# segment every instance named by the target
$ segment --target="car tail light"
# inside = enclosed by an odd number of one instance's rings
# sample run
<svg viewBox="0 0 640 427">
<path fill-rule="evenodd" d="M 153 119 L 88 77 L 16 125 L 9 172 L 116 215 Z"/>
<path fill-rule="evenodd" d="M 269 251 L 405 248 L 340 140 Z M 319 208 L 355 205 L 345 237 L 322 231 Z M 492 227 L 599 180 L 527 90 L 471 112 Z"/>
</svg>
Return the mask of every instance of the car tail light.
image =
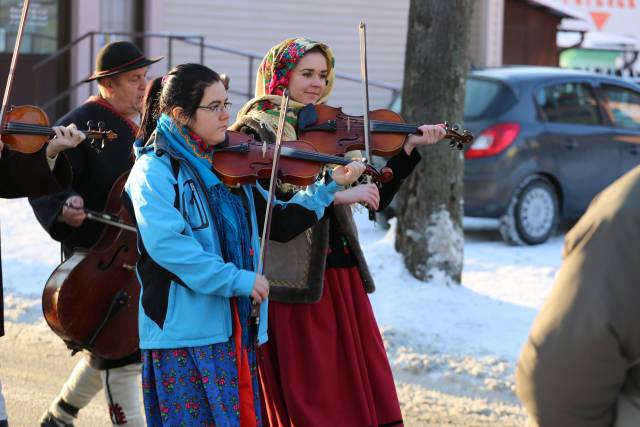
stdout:
<svg viewBox="0 0 640 427">
<path fill-rule="evenodd" d="M 520 125 L 517 123 L 502 123 L 490 127 L 483 131 L 475 140 L 466 152 L 464 158 L 469 159 L 487 157 L 493 156 L 499 154 L 512 144 L 516 138 L 520 130 Z"/>
</svg>

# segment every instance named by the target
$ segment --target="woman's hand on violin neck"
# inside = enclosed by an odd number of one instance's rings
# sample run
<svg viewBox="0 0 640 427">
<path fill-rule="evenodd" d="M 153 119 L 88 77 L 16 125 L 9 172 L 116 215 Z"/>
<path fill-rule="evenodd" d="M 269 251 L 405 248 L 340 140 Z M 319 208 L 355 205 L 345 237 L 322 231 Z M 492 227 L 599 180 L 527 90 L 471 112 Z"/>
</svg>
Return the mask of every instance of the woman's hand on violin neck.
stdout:
<svg viewBox="0 0 640 427">
<path fill-rule="evenodd" d="M 82 142 L 86 138 L 85 134 L 77 130 L 76 124 L 71 124 L 68 126 L 56 126 L 52 127 L 55 135 L 46 148 L 46 153 L 48 157 L 52 158 L 64 150 L 75 147 Z"/>
<path fill-rule="evenodd" d="M 414 134 L 410 134 L 405 142 L 404 147 L 405 152 L 410 155 L 415 147 L 434 144 L 444 138 L 446 134 L 446 132 L 444 124 L 439 124 L 437 125 L 423 125 L 418 128 L 421 133 L 420 135 Z"/>
<path fill-rule="evenodd" d="M 253 302 L 257 303 L 261 303 L 268 298 L 269 290 L 269 284 L 267 279 L 263 276 L 259 274 L 256 274 L 256 278 L 254 282 L 254 286 L 251 295 Z"/>
<path fill-rule="evenodd" d="M 339 185 L 343 186 L 347 186 L 355 182 L 362 174 L 367 169 L 364 163 L 360 161 L 354 161 L 344 166 L 339 166 L 333 169 L 332 176 L 335 182 Z"/>
<path fill-rule="evenodd" d="M 74 227 L 79 227 L 83 222 L 86 218 L 86 214 L 84 210 L 84 201 L 82 197 L 78 196 L 70 196 L 65 202 L 63 206 L 62 211 L 59 217 L 60 221 Z"/>
<path fill-rule="evenodd" d="M 336 193 L 334 203 L 338 205 L 358 203 L 363 203 L 375 210 L 378 210 L 380 198 L 378 187 L 374 184 L 362 184 Z"/>
</svg>

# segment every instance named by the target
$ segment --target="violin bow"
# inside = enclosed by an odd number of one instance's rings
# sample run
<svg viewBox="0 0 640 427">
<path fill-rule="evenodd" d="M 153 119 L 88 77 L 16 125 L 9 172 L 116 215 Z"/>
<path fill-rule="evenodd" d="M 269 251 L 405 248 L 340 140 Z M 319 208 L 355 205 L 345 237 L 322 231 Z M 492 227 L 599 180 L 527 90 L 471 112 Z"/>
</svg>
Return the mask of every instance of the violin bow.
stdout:
<svg viewBox="0 0 640 427">
<path fill-rule="evenodd" d="M 18 62 L 18 54 L 20 50 L 20 44 L 22 41 L 22 34 L 24 31 L 24 25 L 27 20 L 27 14 L 29 10 L 29 0 L 25 0 L 22 4 L 22 15 L 20 18 L 20 24 L 18 27 L 18 32 L 16 35 L 16 43 L 13 49 L 13 55 L 11 58 L 11 64 L 9 67 L 9 74 L 7 77 L 7 84 L 4 88 L 4 96 L 2 99 L 2 105 L 0 108 L 0 124 L 4 123 L 4 114 L 7 109 L 7 104 L 9 104 L 9 98 L 11 95 L 11 89 L 13 86 L 13 76 L 16 70 L 16 65 Z M 3 286 L 2 281 L 2 254 L 0 250 L 0 296 L 2 296 L 2 290 Z M 0 336 L 4 336 L 4 321 L 0 320 Z M 2 305 L 0 305 L 0 314 L 3 310 Z"/>
<path fill-rule="evenodd" d="M 288 90 L 284 90 L 280 106 L 280 113 L 273 157 L 270 181 L 268 198 L 267 202 L 259 256 L 258 273 L 263 274 L 267 243 L 269 238 L 273 207 L 277 182 L 281 145 L 284 132 L 285 121 L 289 100 L 289 95 Z M 266 142 L 263 140 L 263 157 L 266 152 Z"/>
<path fill-rule="evenodd" d="M 284 132 L 285 122 L 289 101 L 289 94 L 286 88 L 283 93 L 280 108 L 280 112 L 273 157 L 268 196 L 263 227 L 262 236 L 260 247 L 258 267 L 257 270 L 258 274 L 264 274 L 264 265 L 271 224 L 275 194 L 277 183 L 281 144 Z M 259 304 L 254 301 L 252 304 L 252 316 L 259 318 Z M 266 156 L 266 141 L 263 141 L 263 156 Z"/>
<path fill-rule="evenodd" d="M 24 0 L 21 18 L 16 36 L 16 40 L 13 53 L 4 93 L 2 104 L 0 108 L 0 124 L 4 121 L 5 111 L 10 97 L 16 65 L 25 24 L 27 17 L 29 4 L 29 0 Z M 2 295 L 3 284 L 1 262 L 1 248 L 0 250 L 0 299 Z M 4 336 L 4 321 L 0 319 L 0 336 Z M 2 301 L 0 301 L 0 312 L 2 315 L 2 319 L 4 318 Z"/>
<path fill-rule="evenodd" d="M 361 21 L 359 25 L 359 36 L 360 58 L 361 77 L 362 81 L 363 113 L 364 136 L 365 150 L 365 156 L 367 163 L 373 166 L 370 139 L 369 101 L 368 80 L 366 45 L 366 27 L 365 23 Z M 373 221 L 375 220 L 375 211 L 369 207 L 369 219 Z M 367 176 L 367 182 L 371 183 L 371 178 Z"/>
<path fill-rule="evenodd" d="M 13 85 L 13 79 L 16 69 L 17 61 L 23 33 L 28 13 L 29 4 L 29 0 L 24 0 L 22 11 L 21 18 L 16 36 L 15 44 L 11 62 L 4 93 L 2 104 L 0 108 L 0 122 L 4 121 L 4 117 L 9 100 Z"/>
</svg>

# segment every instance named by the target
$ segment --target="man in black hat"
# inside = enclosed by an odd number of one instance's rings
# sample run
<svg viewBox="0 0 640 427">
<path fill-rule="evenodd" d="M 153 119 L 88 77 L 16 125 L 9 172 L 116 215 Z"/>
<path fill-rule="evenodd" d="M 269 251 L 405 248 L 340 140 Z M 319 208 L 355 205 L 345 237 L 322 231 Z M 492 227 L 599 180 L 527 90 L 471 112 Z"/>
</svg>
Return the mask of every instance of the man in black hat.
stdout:
<svg viewBox="0 0 640 427">
<path fill-rule="evenodd" d="M 84 81 L 97 81 L 99 94 L 91 97 L 84 103 L 58 120 L 57 124 L 64 125 L 71 123 L 83 125 L 89 120 L 95 123 L 104 122 L 105 126 L 118 134 L 117 140 L 106 142 L 100 150 L 86 142 L 66 152 L 74 175 L 69 191 L 30 200 L 38 220 L 54 239 L 61 242 L 65 257 L 69 257 L 75 249 L 87 249 L 95 244 L 104 227 L 101 223 L 86 221 L 85 208 L 97 211 L 103 211 L 110 190 L 117 178 L 132 167 L 132 144 L 136 136 L 147 83 L 147 72 L 150 64 L 163 58 L 148 59 L 131 42 L 119 41 L 104 46 L 97 56 L 95 73 Z M 41 420 L 41 427 L 71 426 L 79 411 L 103 388 L 109 409 L 112 423 L 118 425 L 144 426 L 145 422 L 140 405 L 140 353 L 135 353 L 123 359 L 106 359 L 90 354 L 80 360 L 61 391 Z"/>
</svg>

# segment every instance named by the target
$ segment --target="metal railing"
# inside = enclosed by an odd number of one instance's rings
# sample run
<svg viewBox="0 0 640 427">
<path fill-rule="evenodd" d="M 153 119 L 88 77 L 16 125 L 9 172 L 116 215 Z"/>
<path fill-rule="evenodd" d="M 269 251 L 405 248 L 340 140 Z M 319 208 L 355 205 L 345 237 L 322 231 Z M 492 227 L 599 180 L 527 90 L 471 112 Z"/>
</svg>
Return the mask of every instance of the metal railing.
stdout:
<svg viewBox="0 0 640 427">
<path fill-rule="evenodd" d="M 142 39 L 162 38 L 167 40 L 166 56 L 167 69 L 171 69 L 174 64 L 174 46 L 175 42 L 197 47 L 197 61 L 202 64 L 206 64 L 206 51 L 220 52 L 246 58 L 247 64 L 247 81 L 244 90 L 235 89 L 235 85 L 229 89 L 230 93 L 245 97 L 247 100 L 252 98 L 254 93 L 253 81 L 254 67 L 262 61 L 263 56 L 257 53 L 205 42 L 203 35 L 192 35 L 164 33 L 114 32 L 91 31 L 76 39 L 36 64 L 32 68 L 36 76 L 36 103 L 44 109 L 54 108 L 58 103 L 73 95 L 83 83 L 82 80 L 70 84 L 70 86 L 51 98 L 46 100 L 39 99 L 40 95 L 38 84 L 39 78 L 38 74 L 43 72 L 46 66 L 60 59 L 63 55 L 71 53 L 74 48 L 78 48 L 83 41 L 89 39 L 89 69 L 93 69 L 95 59 L 96 43 L 96 37 L 110 38 L 115 37 Z M 400 85 L 374 80 L 369 80 L 369 86 L 390 91 L 389 104 L 390 107 L 402 91 Z M 337 72 L 336 79 L 359 83 L 362 78 L 345 73 Z"/>
</svg>

